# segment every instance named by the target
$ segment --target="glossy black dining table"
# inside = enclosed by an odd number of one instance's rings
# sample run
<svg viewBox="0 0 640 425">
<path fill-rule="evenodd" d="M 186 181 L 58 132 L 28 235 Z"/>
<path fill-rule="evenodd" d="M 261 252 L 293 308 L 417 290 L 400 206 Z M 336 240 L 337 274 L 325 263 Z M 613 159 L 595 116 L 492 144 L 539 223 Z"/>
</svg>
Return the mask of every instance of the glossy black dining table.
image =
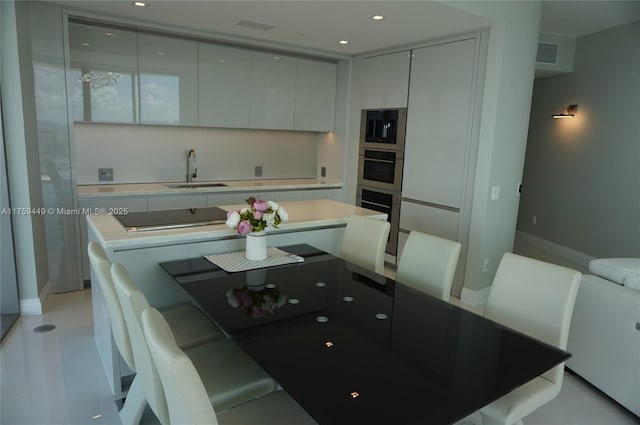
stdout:
<svg viewBox="0 0 640 425">
<path fill-rule="evenodd" d="M 291 396 L 321 425 L 356 424 L 450 424 L 460 420 L 570 357 L 568 353 L 540 342 L 457 306 L 429 296 L 392 280 L 366 271 L 308 245 L 291 245 L 280 249 L 303 257 L 305 262 L 244 272 L 227 273 L 203 258 L 174 261 L 160 264 L 208 315 L 222 328 Z"/>
</svg>

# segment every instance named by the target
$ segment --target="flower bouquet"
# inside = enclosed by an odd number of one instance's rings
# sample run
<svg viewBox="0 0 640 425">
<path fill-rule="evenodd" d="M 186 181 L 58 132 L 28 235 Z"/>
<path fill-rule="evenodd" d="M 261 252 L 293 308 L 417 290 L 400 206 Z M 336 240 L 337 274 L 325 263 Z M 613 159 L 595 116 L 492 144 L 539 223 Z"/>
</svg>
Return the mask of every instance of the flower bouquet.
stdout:
<svg viewBox="0 0 640 425">
<path fill-rule="evenodd" d="M 251 196 L 245 200 L 248 206 L 239 210 L 232 210 L 227 213 L 227 226 L 237 231 L 237 233 L 244 236 L 252 232 L 258 232 L 271 230 L 273 228 L 277 228 L 280 223 L 288 221 L 288 214 L 285 209 L 275 202 L 261 200 Z"/>
<path fill-rule="evenodd" d="M 247 315 L 255 318 L 264 316 L 268 313 L 273 314 L 275 309 L 283 306 L 287 300 L 287 296 L 281 294 L 278 288 L 274 285 L 267 285 L 260 290 L 250 289 L 246 286 L 239 288 L 230 289 L 226 293 L 228 303 L 233 307 L 242 307 Z"/>
</svg>

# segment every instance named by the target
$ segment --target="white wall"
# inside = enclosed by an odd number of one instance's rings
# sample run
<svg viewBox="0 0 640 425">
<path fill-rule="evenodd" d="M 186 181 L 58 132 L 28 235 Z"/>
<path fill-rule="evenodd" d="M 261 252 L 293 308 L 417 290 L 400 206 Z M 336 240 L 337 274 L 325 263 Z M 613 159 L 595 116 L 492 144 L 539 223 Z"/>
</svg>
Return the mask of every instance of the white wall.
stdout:
<svg viewBox="0 0 640 425">
<path fill-rule="evenodd" d="M 462 1 L 447 3 L 463 10 L 491 20 L 480 124 L 480 130 L 468 253 L 462 299 L 466 298 L 465 293 L 481 298 L 487 294 L 486 290 L 491 284 L 498 264 L 504 252 L 512 251 L 516 226 L 519 197 L 516 189 L 522 177 L 535 66 L 535 61 L 541 15 L 541 2 L 520 2 Z M 499 186 L 501 195 L 499 200 L 490 200 L 490 194 L 493 186 Z M 484 260 L 489 260 L 489 271 L 483 271 Z"/>
<path fill-rule="evenodd" d="M 318 138 L 326 136 L 321 133 L 285 131 L 270 131 L 235 129 L 80 123 L 75 123 L 75 139 L 77 179 L 78 184 L 98 184 L 98 168 L 114 168 L 114 183 L 132 183 L 185 181 L 187 151 L 195 148 L 197 155 L 198 181 L 222 180 L 254 179 L 254 165 L 263 166 L 263 179 L 276 178 L 315 178 L 317 173 L 318 149 Z"/>
<path fill-rule="evenodd" d="M 572 74 L 537 79 L 535 84 L 523 181 L 524 185 L 518 221 L 518 230 L 595 257 L 640 257 L 640 191 L 638 186 L 640 165 L 640 122 L 637 115 L 640 107 L 640 22 L 577 38 L 574 70 Z M 569 104 L 579 104 L 578 114 L 572 119 L 554 120 L 550 116 Z M 532 224 L 532 216 L 536 216 L 536 224 Z"/>
</svg>

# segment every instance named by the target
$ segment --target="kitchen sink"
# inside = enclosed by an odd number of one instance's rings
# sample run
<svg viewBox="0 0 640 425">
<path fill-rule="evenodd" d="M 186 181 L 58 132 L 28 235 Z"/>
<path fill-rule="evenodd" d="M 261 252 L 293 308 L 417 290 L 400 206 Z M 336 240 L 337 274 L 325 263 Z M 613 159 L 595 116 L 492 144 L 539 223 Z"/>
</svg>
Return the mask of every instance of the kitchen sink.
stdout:
<svg viewBox="0 0 640 425">
<path fill-rule="evenodd" d="M 185 189 L 194 188 L 219 187 L 223 187 L 227 186 L 227 184 L 219 183 L 177 183 L 175 184 L 166 184 L 165 186 L 172 189 Z"/>
</svg>

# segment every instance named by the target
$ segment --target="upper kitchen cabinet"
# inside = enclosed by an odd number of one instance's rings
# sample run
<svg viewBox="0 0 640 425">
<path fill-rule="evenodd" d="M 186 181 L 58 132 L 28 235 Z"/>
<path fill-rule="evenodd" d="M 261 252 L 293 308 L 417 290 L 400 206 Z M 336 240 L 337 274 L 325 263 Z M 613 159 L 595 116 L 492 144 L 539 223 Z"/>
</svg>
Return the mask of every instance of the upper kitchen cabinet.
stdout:
<svg viewBox="0 0 640 425">
<path fill-rule="evenodd" d="M 139 103 L 140 111 L 140 123 L 194 126 L 198 125 L 198 42 L 170 37 L 138 33 L 138 64 L 140 99 Z"/>
<path fill-rule="evenodd" d="M 198 126 L 250 128 L 251 91 L 251 52 L 246 49 L 234 48 L 202 42 L 198 44 L 199 53 L 198 70 Z"/>
<path fill-rule="evenodd" d="M 402 51 L 393 53 L 363 58 L 362 109 L 403 108 L 407 107 L 407 102 L 411 56 L 411 51 Z"/>
<path fill-rule="evenodd" d="M 312 131 L 334 131 L 335 104 L 337 71 L 337 65 L 334 63 L 297 59 L 295 98 L 294 129 Z"/>
<path fill-rule="evenodd" d="M 73 120 L 114 123 L 137 123 L 137 36 L 136 32 L 78 23 L 69 23 L 70 77 Z"/>
<path fill-rule="evenodd" d="M 471 130 L 475 93 L 474 73 L 476 57 L 476 39 L 472 38 L 413 50 L 407 118 L 402 198 L 409 198 L 455 209 L 461 208 L 465 192 L 467 171 L 471 146 Z"/>
<path fill-rule="evenodd" d="M 296 87 L 296 58 L 270 53 L 251 51 L 251 127 L 265 129 L 280 129 L 289 130 L 294 128 L 295 91 Z"/>
</svg>

